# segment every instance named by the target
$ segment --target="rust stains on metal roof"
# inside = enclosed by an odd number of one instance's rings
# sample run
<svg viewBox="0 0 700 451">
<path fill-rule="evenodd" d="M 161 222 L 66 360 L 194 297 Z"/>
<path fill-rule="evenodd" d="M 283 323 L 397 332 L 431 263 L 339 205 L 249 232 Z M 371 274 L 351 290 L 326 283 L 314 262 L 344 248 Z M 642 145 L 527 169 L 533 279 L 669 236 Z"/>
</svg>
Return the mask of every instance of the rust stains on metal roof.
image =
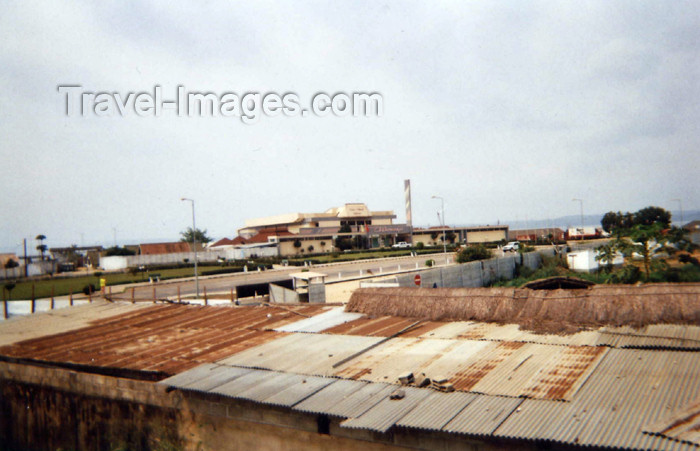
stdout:
<svg viewBox="0 0 700 451">
<path fill-rule="evenodd" d="M 346 335 L 359 335 L 370 336 L 389 337 L 417 321 L 415 319 L 387 316 L 382 316 L 376 318 L 364 317 L 324 330 L 323 333 L 339 334 Z M 403 337 L 418 337 L 446 324 L 445 322 L 426 321 L 422 321 L 410 330 L 400 335 Z"/>
<path fill-rule="evenodd" d="M 57 364 L 79 365 L 86 368 L 110 368 L 117 372 L 121 370 L 152 372 L 171 375 L 202 364 L 216 361 L 251 347 L 256 346 L 285 334 L 271 329 L 299 320 L 298 314 L 311 315 L 324 311 L 324 306 L 295 306 L 284 309 L 269 307 L 227 307 L 175 305 L 158 305 L 116 317 L 94 321 L 92 325 L 68 332 L 31 339 L 0 348 L 0 357 Z"/>
<path fill-rule="evenodd" d="M 511 342 L 502 342 L 497 345 L 494 353 L 490 353 L 487 357 L 476 361 L 464 369 L 455 373 L 454 377 L 450 379 L 456 390 L 469 391 L 473 387 L 502 362 L 512 355 L 515 350 L 520 349 L 525 343 Z"/>
</svg>

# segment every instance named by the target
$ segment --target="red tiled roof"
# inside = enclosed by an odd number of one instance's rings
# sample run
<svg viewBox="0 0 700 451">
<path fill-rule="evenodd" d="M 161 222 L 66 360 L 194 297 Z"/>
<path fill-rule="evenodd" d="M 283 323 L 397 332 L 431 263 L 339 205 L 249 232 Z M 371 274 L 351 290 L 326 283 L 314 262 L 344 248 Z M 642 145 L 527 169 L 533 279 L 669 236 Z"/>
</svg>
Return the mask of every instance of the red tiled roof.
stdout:
<svg viewBox="0 0 700 451">
<path fill-rule="evenodd" d="M 211 245 L 211 247 L 222 246 L 231 245 L 235 244 L 234 240 L 232 240 L 228 238 L 222 238 Z"/>
<path fill-rule="evenodd" d="M 247 239 L 238 236 L 232 240 L 233 245 L 252 244 L 266 243 L 270 240 L 267 238 L 271 237 L 278 236 L 276 237 L 290 236 L 295 235 L 287 230 L 283 230 L 272 228 L 266 228 L 259 230 L 257 234 Z"/>
<path fill-rule="evenodd" d="M 174 253 L 191 252 L 191 248 L 189 243 L 185 242 L 172 242 L 168 243 L 156 243 L 140 244 L 140 250 L 142 255 L 146 255 L 167 254 Z"/>
</svg>

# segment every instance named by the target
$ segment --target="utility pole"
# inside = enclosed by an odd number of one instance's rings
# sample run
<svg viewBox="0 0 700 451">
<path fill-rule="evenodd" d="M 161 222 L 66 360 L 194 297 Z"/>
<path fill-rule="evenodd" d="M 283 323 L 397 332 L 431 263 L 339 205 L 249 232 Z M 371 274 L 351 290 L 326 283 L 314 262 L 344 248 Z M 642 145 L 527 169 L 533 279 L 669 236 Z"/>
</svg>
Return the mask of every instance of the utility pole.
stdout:
<svg viewBox="0 0 700 451">
<path fill-rule="evenodd" d="M 195 202 L 193 199 L 185 198 L 181 198 L 181 201 L 187 201 L 191 202 L 192 214 L 192 237 L 194 256 L 194 265 L 195 281 L 196 299 L 199 295 L 198 267 L 197 256 L 196 237 L 196 233 L 195 210 Z"/>
<path fill-rule="evenodd" d="M 683 210 L 682 201 L 680 198 L 676 198 L 671 200 L 679 203 L 680 213 L 680 227 L 682 228 L 684 224 L 683 214 Z"/>
<path fill-rule="evenodd" d="M 580 207 L 581 227 L 581 240 L 583 240 L 584 236 L 584 224 L 583 205 L 583 200 L 581 199 L 575 198 L 571 200 L 573 201 L 577 201 L 580 203 Z"/>
<path fill-rule="evenodd" d="M 445 259 L 445 263 L 447 266 L 446 245 L 446 224 L 444 212 L 444 198 L 443 198 L 439 196 L 432 196 L 433 199 L 440 199 L 441 201 L 442 218 L 443 240 L 443 252 Z"/>
<path fill-rule="evenodd" d="M 27 242 L 26 238 L 23 239 L 24 255 L 24 273 L 25 277 L 28 277 L 28 266 L 27 247 Z"/>
</svg>

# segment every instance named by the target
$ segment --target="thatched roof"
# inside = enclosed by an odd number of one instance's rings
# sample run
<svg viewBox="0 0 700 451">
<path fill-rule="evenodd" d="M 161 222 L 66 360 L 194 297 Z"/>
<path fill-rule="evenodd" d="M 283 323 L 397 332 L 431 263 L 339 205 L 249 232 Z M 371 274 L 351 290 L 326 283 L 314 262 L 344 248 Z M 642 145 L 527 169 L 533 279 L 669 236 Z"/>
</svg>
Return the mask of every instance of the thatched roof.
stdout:
<svg viewBox="0 0 700 451">
<path fill-rule="evenodd" d="M 700 325 L 700 284 L 654 284 L 641 286 L 619 285 L 598 285 L 586 290 L 536 290 L 498 287 L 492 288 L 364 288 L 355 290 L 345 310 L 375 316 L 386 315 L 417 318 L 438 321 L 473 321 L 518 324 L 523 328 L 540 332 L 561 333 L 572 333 L 584 329 L 605 326 L 624 326 L 641 327 L 653 324 L 691 324 Z"/>
</svg>

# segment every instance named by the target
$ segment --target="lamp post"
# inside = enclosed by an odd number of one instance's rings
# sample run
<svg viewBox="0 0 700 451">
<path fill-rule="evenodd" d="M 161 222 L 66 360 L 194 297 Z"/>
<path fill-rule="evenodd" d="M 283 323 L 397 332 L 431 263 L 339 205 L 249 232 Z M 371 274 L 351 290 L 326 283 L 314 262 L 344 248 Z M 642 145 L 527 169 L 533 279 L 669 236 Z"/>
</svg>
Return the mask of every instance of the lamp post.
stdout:
<svg viewBox="0 0 700 451">
<path fill-rule="evenodd" d="M 433 195 L 431 199 L 440 199 L 441 201 L 442 218 L 443 234 L 443 252 L 445 259 L 445 263 L 447 266 L 446 245 L 446 234 L 445 227 L 446 221 L 445 223 L 444 206 L 444 198 L 439 196 L 438 196 Z"/>
<path fill-rule="evenodd" d="M 194 255 L 194 265 L 195 281 L 196 299 L 199 295 L 198 267 L 197 256 L 196 237 L 196 233 L 195 210 L 195 200 L 188 198 L 181 198 L 181 201 L 187 201 L 191 202 L 192 214 L 192 239 Z"/>
<path fill-rule="evenodd" d="M 583 205 L 583 200 L 581 199 L 575 198 L 571 200 L 573 201 L 577 201 L 580 203 L 580 207 L 581 227 L 581 240 L 583 240 L 584 234 L 584 224 Z"/>
<path fill-rule="evenodd" d="M 684 221 L 683 218 L 683 210 L 682 201 L 680 198 L 676 198 L 671 200 L 679 203 L 680 213 L 680 228 L 684 227 L 683 226 Z"/>
</svg>

